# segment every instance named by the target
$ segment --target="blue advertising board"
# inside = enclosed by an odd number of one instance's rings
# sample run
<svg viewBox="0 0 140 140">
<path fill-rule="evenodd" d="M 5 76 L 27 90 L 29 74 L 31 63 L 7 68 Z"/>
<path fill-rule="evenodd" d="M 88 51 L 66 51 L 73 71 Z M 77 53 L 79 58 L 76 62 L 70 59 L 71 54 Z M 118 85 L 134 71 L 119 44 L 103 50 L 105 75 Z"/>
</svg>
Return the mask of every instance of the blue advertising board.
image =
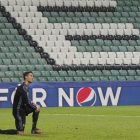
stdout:
<svg viewBox="0 0 140 140">
<path fill-rule="evenodd" d="M 40 83 L 35 82 L 30 84 L 29 87 L 29 96 L 31 100 L 43 107 L 51 107 L 82 106 L 108 106 L 129 105 L 140 105 L 140 81 L 107 81 L 105 82 L 38 82 Z M 16 88 L 20 83 L 0 83 L 0 108 L 8 108 L 12 107 L 13 98 L 15 93 Z"/>
</svg>

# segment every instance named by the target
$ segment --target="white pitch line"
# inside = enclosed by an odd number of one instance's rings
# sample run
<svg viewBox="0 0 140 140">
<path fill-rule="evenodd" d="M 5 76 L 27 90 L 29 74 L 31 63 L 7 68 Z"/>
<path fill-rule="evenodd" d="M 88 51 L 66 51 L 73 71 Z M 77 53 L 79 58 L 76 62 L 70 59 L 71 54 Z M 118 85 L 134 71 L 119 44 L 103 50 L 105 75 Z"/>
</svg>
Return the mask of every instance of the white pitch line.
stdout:
<svg viewBox="0 0 140 140">
<path fill-rule="evenodd" d="M 129 118 L 133 117 L 136 118 L 140 118 L 140 116 L 127 116 L 121 115 L 123 116 L 119 115 L 94 115 L 80 114 L 39 114 L 42 115 L 51 116 L 49 115 L 58 116 L 72 116 L 85 117 L 120 117 Z"/>
</svg>

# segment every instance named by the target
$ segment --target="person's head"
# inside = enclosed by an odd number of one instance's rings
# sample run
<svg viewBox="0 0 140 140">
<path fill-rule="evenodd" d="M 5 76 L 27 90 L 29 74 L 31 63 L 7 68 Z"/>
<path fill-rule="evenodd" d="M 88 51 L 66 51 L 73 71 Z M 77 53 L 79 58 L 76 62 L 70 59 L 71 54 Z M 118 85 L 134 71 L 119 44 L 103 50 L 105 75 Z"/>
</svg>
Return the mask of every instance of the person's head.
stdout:
<svg viewBox="0 0 140 140">
<path fill-rule="evenodd" d="M 24 80 L 25 83 L 28 84 L 32 83 L 33 79 L 33 73 L 30 71 L 26 71 L 28 72 L 24 72 L 23 76 Z"/>
</svg>

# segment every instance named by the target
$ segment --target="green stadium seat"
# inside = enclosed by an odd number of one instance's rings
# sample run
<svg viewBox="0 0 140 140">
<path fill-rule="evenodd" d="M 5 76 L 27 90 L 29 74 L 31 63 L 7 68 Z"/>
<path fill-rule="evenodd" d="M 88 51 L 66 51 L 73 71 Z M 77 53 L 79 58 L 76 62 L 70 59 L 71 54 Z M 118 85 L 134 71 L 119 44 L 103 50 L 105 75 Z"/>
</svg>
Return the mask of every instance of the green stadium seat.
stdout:
<svg viewBox="0 0 140 140">
<path fill-rule="evenodd" d="M 51 13 L 49 12 L 43 12 L 43 16 L 46 17 L 51 17 Z"/>
<path fill-rule="evenodd" d="M 108 77 L 100 77 L 100 81 L 108 81 Z"/>
<path fill-rule="evenodd" d="M 32 71 L 35 78 L 36 77 L 41 77 L 41 72 L 39 71 Z"/>
<path fill-rule="evenodd" d="M 4 45 L 7 47 L 9 47 L 13 46 L 13 45 L 12 41 L 4 41 Z"/>
<path fill-rule="evenodd" d="M 91 77 L 83 77 L 83 81 L 92 81 Z"/>
<path fill-rule="evenodd" d="M 126 46 L 118 46 L 120 52 L 126 52 L 127 50 Z"/>
<path fill-rule="evenodd" d="M 0 71 L 4 71 L 2 72 L 7 71 L 8 71 L 8 68 L 10 68 L 6 65 L 2 65 L 2 60 L 0 58 Z"/>
<path fill-rule="evenodd" d="M 65 17 L 64 20 L 65 18 L 65 22 L 69 23 L 73 23 L 73 21 L 72 17 Z"/>
<path fill-rule="evenodd" d="M 5 74 L 6 78 L 10 78 L 14 77 L 14 72 L 12 71 L 6 71 Z"/>
<path fill-rule="evenodd" d="M 91 17 L 97 18 L 98 17 L 98 13 L 96 12 L 90 12 Z"/>
<path fill-rule="evenodd" d="M 103 40 L 101 39 L 96 39 L 96 42 L 98 46 L 104 46 L 105 45 Z"/>
<path fill-rule="evenodd" d="M 24 41 L 24 37 L 21 35 L 15 35 L 16 40 L 19 41 Z"/>
<path fill-rule="evenodd" d="M 119 52 L 119 50 L 118 46 L 110 46 L 111 51 L 114 52 Z"/>
<path fill-rule="evenodd" d="M 135 47 L 131 46 L 126 46 L 128 52 L 134 52 L 135 50 L 136 45 Z"/>
<path fill-rule="evenodd" d="M 129 70 L 127 71 L 129 76 L 136 76 L 137 75 L 135 70 Z"/>
<path fill-rule="evenodd" d="M 74 81 L 83 81 L 82 78 L 83 77 L 74 77 Z"/>
<path fill-rule="evenodd" d="M 95 46 L 93 47 L 96 53 L 97 52 L 101 52 L 102 51 L 102 47 L 100 46 Z"/>
<path fill-rule="evenodd" d="M 106 47 L 107 46 L 112 46 L 113 45 L 112 41 L 108 40 L 106 40 L 104 42 Z"/>
<path fill-rule="evenodd" d="M 41 75 L 44 77 L 50 77 L 50 72 L 48 71 L 41 71 Z"/>
<path fill-rule="evenodd" d="M 96 23 L 97 22 L 96 19 L 97 18 L 91 17 L 88 18 L 90 24 L 91 23 Z"/>
<path fill-rule="evenodd" d="M 6 41 L 7 39 L 6 35 L 0 35 L 0 40 L 2 41 Z"/>
<path fill-rule="evenodd" d="M 117 77 L 115 76 L 110 76 L 108 77 L 109 81 L 117 81 Z"/>
<path fill-rule="evenodd" d="M 125 2 L 123 1 L 119 1 L 121 0 L 117 1 L 117 5 L 120 6 L 125 6 Z"/>
<path fill-rule="evenodd" d="M 140 81 L 140 76 L 134 76 L 135 80 Z"/>
<path fill-rule="evenodd" d="M 4 65 L 11 65 L 12 64 L 11 59 L 2 59 Z"/>
<path fill-rule="evenodd" d="M 90 13 L 88 12 L 82 12 L 84 18 L 85 17 L 90 17 Z"/>
<path fill-rule="evenodd" d="M 84 77 L 85 75 L 84 71 L 80 70 L 77 70 L 76 73 L 77 77 Z"/>
<path fill-rule="evenodd" d="M 22 59 L 20 60 L 22 65 L 29 65 L 30 64 L 29 59 Z"/>
<path fill-rule="evenodd" d="M 31 53 L 35 52 L 35 49 L 32 47 L 26 47 L 27 52 L 31 52 Z"/>
<path fill-rule="evenodd" d="M 5 29 L 5 27 L 4 23 L 0 23 L 0 29 Z"/>
<path fill-rule="evenodd" d="M 140 52 L 140 46 L 135 46 L 135 48 L 136 52 Z"/>
<path fill-rule="evenodd" d="M 97 77 L 101 77 L 102 76 L 102 72 L 99 70 L 95 70 L 93 71 L 95 76 Z"/>
<path fill-rule="evenodd" d="M 91 46 L 87 46 L 85 47 L 87 52 L 94 52 L 94 48 Z"/>
<path fill-rule="evenodd" d="M 77 46 L 77 52 L 86 52 L 86 48 L 83 46 Z"/>
<path fill-rule="evenodd" d="M 121 22 L 119 18 L 115 17 L 113 17 L 112 20 L 113 23 L 120 23 Z"/>
<path fill-rule="evenodd" d="M 58 77 L 59 75 L 57 71 L 50 71 L 51 78 L 52 77 Z"/>
<path fill-rule="evenodd" d="M 129 17 L 129 13 L 127 12 L 121 12 L 122 17 L 127 17 L 128 18 Z"/>
<path fill-rule="evenodd" d="M 129 12 L 129 16 L 135 18 L 133 17 L 137 17 L 137 16 L 136 12 Z"/>
<path fill-rule="evenodd" d="M 129 17 L 128 20 L 129 23 L 135 23 L 136 21 L 134 17 Z"/>
<path fill-rule="evenodd" d="M 0 47 L 2 53 L 6 53 L 11 51 L 9 49 L 8 47 Z"/>
<path fill-rule="evenodd" d="M 76 40 L 72 40 L 71 43 L 72 46 L 80 46 L 79 42 Z"/>
<path fill-rule="evenodd" d="M 0 23 L 8 23 L 8 21 L 6 17 L 0 17 Z"/>
<path fill-rule="evenodd" d="M 21 64 L 20 59 L 11 59 L 13 65 L 20 65 Z"/>
<path fill-rule="evenodd" d="M 88 40 L 88 45 L 91 46 L 95 46 L 96 45 L 96 41 L 94 40 Z"/>
<path fill-rule="evenodd" d="M 97 23 L 104 23 L 104 21 L 105 23 L 104 18 L 98 18 L 97 16 L 96 21 L 97 19 Z"/>
<path fill-rule="evenodd" d="M 65 81 L 73 81 L 73 77 L 65 77 Z"/>
<path fill-rule="evenodd" d="M 65 18 L 63 17 L 67 17 L 67 14 L 64 12 L 59 12 L 59 16 Z"/>
<path fill-rule="evenodd" d="M 98 16 L 104 18 L 102 17 L 106 17 L 106 13 L 104 12 L 98 12 Z"/>
<path fill-rule="evenodd" d="M 130 7 L 132 12 L 139 12 L 139 10 L 137 6 L 132 6 Z"/>
<path fill-rule="evenodd" d="M 11 59 L 15 58 L 14 53 L 6 53 L 6 58 Z"/>
<path fill-rule="evenodd" d="M 111 52 L 111 50 L 109 46 L 102 46 L 103 53 L 104 52 Z"/>
<path fill-rule="evenodd" d="M 116 9 L 117 12 L 123 12 L 124 11 L 122 6 L 117 6 Z M 129 10 L 129 12 L 130 12 L 130 11 Z"/>
<path fill-rule="evenodd" d="M 120 76 L 127 76 L 128 74 L 126 70 L 119 70 Z"/>
<path fill-rule="evenodd" d="M 114 16 L 113 12 L 106 12 L 106 17 L 114 17 Z"/>
<path fill-rule="evenodd" d="M 35 65 L 35 69 L 38 71 L 44 71 L 44 69 L 43 65 Z"/>
<path fill-rule="evenodd" d="M 73 17 L 72 20 L 73 18 L 73 23 L 80 23 L 81 21 L 79 17 Z"/>
<path fill-rule="evenodd" d="M 131 10 L 130 6 L 123 6 L 123 11 L 126 12 L 131 12 Z"/>
<path fill-rule="evenodd" d="M 132 41 L 128 40 L 130 46 L 137 46 L 137 42 L 134 40 L 130 40 Z"/>
<path fill-rule="evenodd" d="M 5 25 L 5 29 L 13 29 L 13 27 L 12 23 L 4 23 Z"/>
<path fill-rule="evenodd" d="M 4 45 L 3 41 L 0 41 L 0 47 L 4 47 Z"/>
<path fill-rule="evenodd" d="M 75 16 L 73 12 L 67 12 L 67 17 L 74 17 Z"/>
<path fill-rule="evenodd" d="M 126 81 L 126 77 L 124 76 L 119 76 L 117 77 L 119 81 Z"/>
<path fill-rule="evenodd" d="M 75 17 L 83 17 L 82 13 L 80 12 L 75 12 Z"/>
<path fill-rule="evenodd" d="M 12 41 L 16 41 L 16 39 L 14 35 L 5 35 L 7 36 L 7 40 Z"/>
<path fill-rule="evenodd" d="M 60 71 L 58 72 L 60 76 L 61 77 L 67 77 L 68 75 L 66 71 Z"/>
<path fill-rule="evenodd" d="M 4 78 L 5 76 L 5 75 L 4 71 L 0 71 L 0 78 Z"/>
<path fill-rule="evenodd" d="M 100 81 L 100 77 L 91 77 L 92 81 Z"/>
<path fill-rule="evenodd" d="M 58 12 L 51 12 L 51 17 L 56 17 L 54 18 L 58 17 L 59 17 L 59 16 Z"/>
<path fill-rule="evenodd" d="M 133 6 L 132 1 L 124 1 L 126 6 L 132 6 L 132 4 Z"/>
<path fill-rule="evenodd" d="M 75 71 L 69 71 L 67 72 L 69 77 L 76 77 L 77 76 Z"/>
<path fill-rule="evenodd" d="M 37 59 L 42 57 L 40 55 L 39 53 L 38 53 L 32 53 L 33 58 Z"/>
<path fill-rule="evenodd" d="M 32 58 L 33 58 L 32 53 L 26 52 L 25 51 L 22 55 L 23 58 L 29 58 L 27 59 Z"/>
<path fill-rule="evenodd" d="M 9 29 L 1 29 L 3 35 L 10 35 L 11 34 Z"/>
<path fill-rule="evenodd" d="M 93 71 L 89 70 L 86 70 L 85 73 L 87 77 L 93 77 L 94 75 Z"/>
<path fill-rule="evenodd" d="M 27 64 L 26 66 L 28 71 L 35 71 L 35 67 L 36 66 L 32 65 Z M 27 60 L 28 60 L 28 59 L 27 58 Z"/>
<path fill-rule="evenodd" d="M 47 78 L 45 77 L 38 77 L 38 81 L 43 82 L 47 81 Z"/>
<path fill-rule="evenodd" d="M 36 59 L 30 58 L 29 61 L 31 65 L 38 65 L 38 60 Z"/>
<path fill-rule="evenodd" d="M 129 42 L 126 40 L 122 40 L 120 41 L 122 45 L 123 46 L 129 46 Z"/>
<path fill-rule="evenodd" d="M 10 78 L 10 81 L 13 82 L 20 82 L 20 79 L 18 78 Z"/>
<path fill-rule="evenodd" d="M 48 81 L 53 82 L 57 81 L 56 80 L 56 78 L 54 77 L 47 77 Z"/>
<path fill-rule="evenodd" d="M 17 65 L 18 71 L 27 71 L 27 69 L 25 65 Z"/>
<path fill-rule="evenodd" d="M 26 47 L 29 46 L 29 42 L 27 41 L 21 41 L 21 45 Z"/>
<path fill-rule="evenodd" d="M 111 72 L 108 70 L 103 70 L 102 72 L 105 78 L 106 77 L 111 76 Z"/>
<path fill-rule="evenodd" d="M 81 22 L 82 23 L 88 23 L 89 21 L 87 17 L 82 17 L 80 18 Z"/>
<path fill-rule="evenodd" d="M 13 45 L 16 47 L 21 46 L 21 45 L 20 41 L 12 41 Z"/>
<path fill-rule="evenodd" d="M 13 35 L 18 35 L 19 34 L 17 30 L 18 29 L 10 29 L 10 34 Z"/>
<path fill-rule="evenodd" d="M 15 57 L 18 59 L 20 59 L 24 58 L 23 53 L 15 53 Z M 14 48 L 14 47 L 13 46 L 13 48 Z"/>
<path fill-rule="evenodd" d="M 56 80 L 59 81 L 65 81 L 64 77 L 56 77 Z"/>
<path fill-rule="evenodd" d="M 62 17 L 56 17 L 57 21 L 57 23 L 61 23 L 65 22 L 64 18 Z"/>
<path fill-rule="evenodd" d="M 134 76 L 126 76 L 126 80 L 133 81 L 134 80 Z"/>
<path fill-rule="evenodd" d="M 21 71 L 14 71 L 15 78 L 20 77 L 18 78 L 23 77 L 23 72 Z"/>
<path fill-rule="evenodd" d="M 52 71 L 53 69 L 51 65 L 44 65 L 45 72 L 46 71 Z"/>
<path fill-rule="evenodd" d="M 87 46 L 88 45 L 87 41 L 83 40 L 81 40 L 79 42 L 81 47 L 82 46 Z"/>
<path fill-rule="evenodd" d="M 114 76 L 119 76 L 119 71 L 117 70 L 111 70 L 111 75 Z"/>
<path fill-rule="evenodd" d="M 56 18 L 54 17 L 48 17 L 49 23 L 56 23 Z"/>
<path fill-rule="evenodd" d="M 140 4 L 139 1 L 132 1 L 132 5 L 134 6 L 138 6 Z"/>
<path fill-rule="evenodd" d="M 1 81 L 4 82 L 11 82 L 10 79 L 11 78 L 1 78 Z"/>
<path fill-rule="evenodd" d="M 107 23 L 112 23 L 113 21 L 112 22 L 112 17 L 106 17 L 105 19 L 104 17 L 104 22 Z M 110 13 L 111 13 L 111 12 L 110 11 Z"/>
<path fill-rule="evenodd" d="M 6 57 L 5 53 L 0 53 L 0 59 L 6 59 Z"/>
<path fill-rule="evenodd" d="M 47 61 L 43 58 L 39 58 L 38 60 L 38 64 L 41 65 L 46 65 L 47 63 Z"/>
<path fill-rule="evenodd" d="M 121 15 L 122 17 L 121 12 L 114 12 L 114 17 L 121 17 Z"/>
<path fill-rule="evenodd" d="M 34 82 L 38 82 L 38 80 L 39 82 L 38 77 L 34 77 L 33 80 Z"/>
</svg>

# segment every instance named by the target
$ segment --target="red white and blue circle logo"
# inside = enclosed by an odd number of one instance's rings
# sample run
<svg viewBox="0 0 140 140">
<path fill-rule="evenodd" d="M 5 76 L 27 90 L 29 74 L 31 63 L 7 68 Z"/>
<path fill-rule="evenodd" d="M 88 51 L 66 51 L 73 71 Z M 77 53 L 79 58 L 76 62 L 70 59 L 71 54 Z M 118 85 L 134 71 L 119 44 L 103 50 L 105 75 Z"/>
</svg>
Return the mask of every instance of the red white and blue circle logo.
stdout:
<svg viewBox="0 0 140 140">
<path fill-rule="evenodd" d="M 95 104 L 96 100 L 96 94 L 94 90 L 92 88 L 88 87 L 83 87 L 85 88 L 81 88 L 77 93 L 77 98 L 76 96 L 77 101 L 80 106 L 93 106 Z"/>
</svg>

